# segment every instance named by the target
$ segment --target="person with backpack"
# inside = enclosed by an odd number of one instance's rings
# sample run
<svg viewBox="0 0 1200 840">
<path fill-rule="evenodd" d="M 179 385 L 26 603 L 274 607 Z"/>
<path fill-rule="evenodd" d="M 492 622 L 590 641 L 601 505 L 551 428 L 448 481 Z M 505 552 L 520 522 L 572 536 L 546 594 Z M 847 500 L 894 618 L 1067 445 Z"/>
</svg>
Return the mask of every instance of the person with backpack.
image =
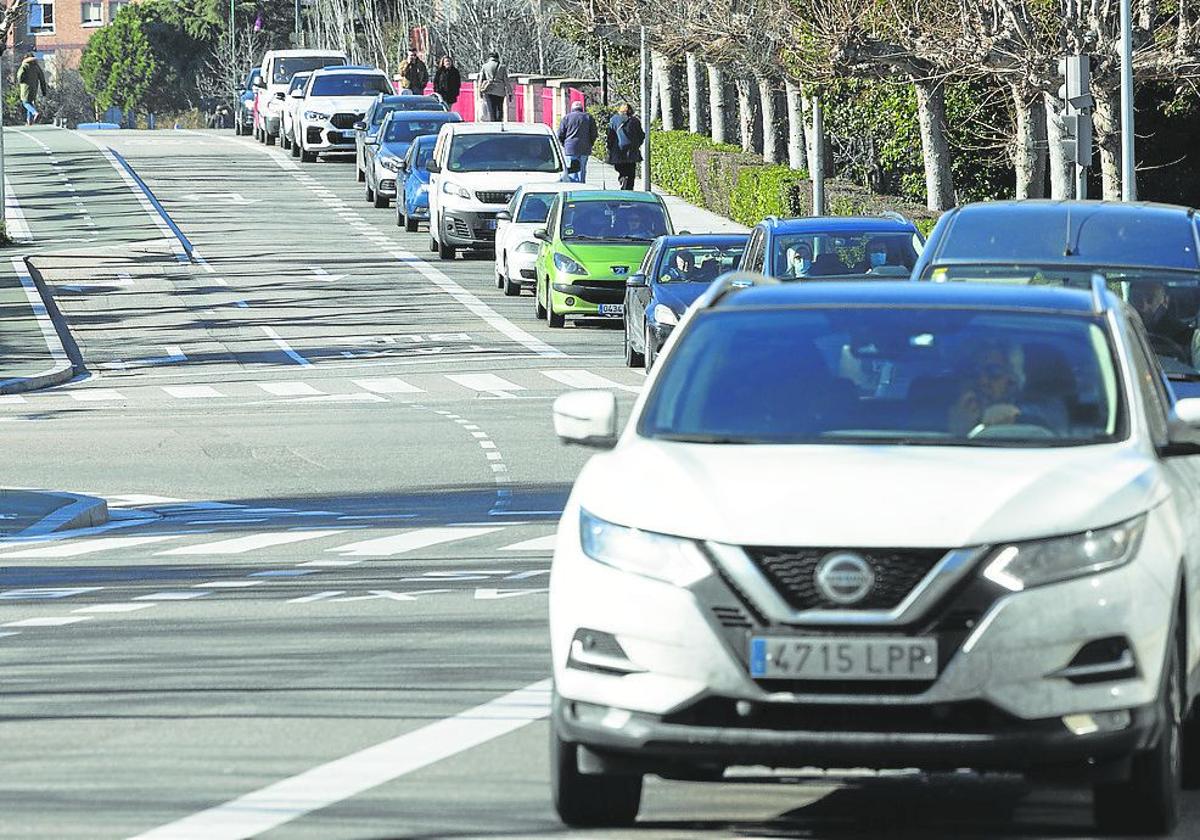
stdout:
<svg viewBox="0 0 1200 840">
<path fill-rule="evenodd" d="M 619 177 L 620 188 L 624 190 L 633 190 L 638 162 L 643 161 L 641 148 L 645 135 L 644 129 L 629 103 L 624 103 L 610 120 L 606 132 L 607 162 L 615 168 Z"/>
<path fill-rule="evenodd" d="M 410 49 L 407 58 L 399 67 L 399 75 L 402 81 L 403 87 L 414 95 L 422 95 L 429 80 L 428 70 L 415 49 Z"/>
<path fill-rule="evenodd" d="M 456 102 L 461 88 L 461 75 L 451 56 L 445 55 L 435 73 L 433 82 L 434 92 L 440 96 L 447 106 L 452 108 Z"/>
<path fill-rule="evenodd" d="M 16 75 L 18 85 L 20 101 L 26 113 L 26 124 L 31 125 L 37 120 L 39 113 L 36 107 L 36 100 L 38 95 L 47 91 L 48 87 L 45 74 L 34 52 L 28 52 L 20 65 Z"/>
<path fill-rule="evenodd" d="M 498 122 L 504 120 L 505 100 L 511 93 L 511 89 L 506 68 L 500 62 L 499 54 L 493 51 L 481 69 L 479 75 L 479 81 L 485 113 L 488 121 Z"/>
</svg>

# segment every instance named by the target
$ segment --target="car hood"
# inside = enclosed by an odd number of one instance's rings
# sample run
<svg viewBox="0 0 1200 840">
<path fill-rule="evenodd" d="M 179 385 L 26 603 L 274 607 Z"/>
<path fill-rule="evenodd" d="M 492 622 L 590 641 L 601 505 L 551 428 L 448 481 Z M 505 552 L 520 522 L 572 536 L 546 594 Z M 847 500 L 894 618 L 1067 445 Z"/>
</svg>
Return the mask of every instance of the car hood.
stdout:
<svg viewBox="0 0 1200 840">
<path fill-rule="evenodd" d="M 555 176 L 562 173 L 543 172 L 531 173 L 526 171 L 455 172 L 446 170 L 442 173 L 443 177 L 464 186 L 473 191 L 514 191 L 519 187 L 532 181 L 543 182 L 557 180 Z"/>
<path fill-rule="evenodd" d="M 616 243 L 592 244 L 565 243 L 561 244 L 562 251 L 580 263 L 594 274 L 623 278 L 635 273 L 650 247 L 651 243 L 620 244 Z M 624 268 L 623 272 L 617 273 L 617 268 Z"/>
<path fill-rule="evenodd" d="M 406 155 L 411 145 L 411 141 L 405 142 L 389 142 L 380 144 L 379 150 L 379 154 L 392 156 L 402 158 Z"/>
<path fill-rule="evenodd" d="M 627 436 L 616 450 L 591 459 L 577 482 L 573 500 L 601 518 L 627 526 L 739 545 L 951 548 L 989 544 L 1078 532 L 1122 521 L 1143 512 L 1167 497 L 1169 490 L 1157 461 L 1129 445 L 1035 449 L 913 446 L 796 446 L 712 445 L 660 442 Z"/>
<path fill-rule="evenodd" d="M 306 107 L 313 110 L 318 110 L 331 113 L 343 112 L 364 113 L 374 101 L 374 97 L 316 97 L 310 96 L 305 98 Z"/>
<path fill-rule="evenodd" d="M 667 306 L 678 315 L 682 315 L 691 304 L 709 288 L 709 284 L 702 282 L 681 282 L 669 284 L 655 284 L 652 303 L 662 304 Z"/>
</svg>

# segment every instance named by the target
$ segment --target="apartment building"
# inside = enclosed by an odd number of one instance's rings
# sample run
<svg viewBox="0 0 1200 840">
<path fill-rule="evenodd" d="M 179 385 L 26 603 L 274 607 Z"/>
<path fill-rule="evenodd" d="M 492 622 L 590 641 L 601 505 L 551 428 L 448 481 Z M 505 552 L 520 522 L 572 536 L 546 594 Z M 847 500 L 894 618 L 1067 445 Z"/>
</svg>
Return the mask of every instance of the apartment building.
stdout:
<svg viewBox="0 0 1200 840">
<path fill-rule="evenodd" d="M 111 20 L 129 0 L 31 0 L 25 9 L 24 20 L 17 21 L 10 35 L 10 61 L 19 62 L 21 56 L 31 50 L 36 53 L 51 80 L 58 70 L 77 67 L 84 47 L 93 33 Z"/>
</svg>

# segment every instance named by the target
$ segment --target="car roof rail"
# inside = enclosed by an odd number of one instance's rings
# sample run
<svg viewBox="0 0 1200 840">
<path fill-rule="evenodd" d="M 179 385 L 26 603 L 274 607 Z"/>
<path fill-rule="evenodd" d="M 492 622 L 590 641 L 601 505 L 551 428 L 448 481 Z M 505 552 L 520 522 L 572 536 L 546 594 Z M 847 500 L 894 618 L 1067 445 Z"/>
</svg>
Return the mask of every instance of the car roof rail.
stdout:
<svg viewBox="0 0 1200 840">
<path fill-rule="evenodd" d="M 722 275 L 715 280 L 696 303 L 697 308 L 711 308 L 730 295 L 747 288 L 771 285 L 779 285 L 781 281 L 757 272 L 737 270 L 733 270 Z"/>
<path fill-rule="evenodd" d="M 1106 297 L 1108 291 L 1106 277 L 1099 272 L 1092 273 L 1091 284 L 1091 289 L 1092 305 L 1094 314 L 1099 315 L 1103 314 L 1108 308 Z"/>
</svg>

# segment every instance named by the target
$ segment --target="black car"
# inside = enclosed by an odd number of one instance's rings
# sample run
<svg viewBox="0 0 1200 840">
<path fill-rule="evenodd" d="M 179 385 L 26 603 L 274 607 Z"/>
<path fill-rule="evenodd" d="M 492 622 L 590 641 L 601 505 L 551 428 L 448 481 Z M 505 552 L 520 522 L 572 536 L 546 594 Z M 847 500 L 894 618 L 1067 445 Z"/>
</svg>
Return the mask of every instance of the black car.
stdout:
<svg viewBox="0 0 1200 840">
<path fill-rule="evenodd" d="M 1105 277 L 1108 285 L 1138 312 L 1177 397 L 1200 397 L 1200 244 L 1200 232 L 1195 209 L 1171 205 L 1085 201 L 1025 201 L 975 203 L 948 211 L 937 223 L 913 272 L 913 280 L 941 282 L 962 281 L 1064 286 L 1089 288 L 1096 273 Z"/>
<path fill-rule="evenodd" d="M 627 280 L 624 301 L 624 347 L 626 364 L 631 367 L 643 365 L 650 370 L 655 357 L 690 304 L 695 301 L 718 276 L 737 267 L 747 244 L 748 235 L 707 234 L 703 235 L 675 235 L 659 237 L 648 252 L 639 270 Z"/>
</svg>

